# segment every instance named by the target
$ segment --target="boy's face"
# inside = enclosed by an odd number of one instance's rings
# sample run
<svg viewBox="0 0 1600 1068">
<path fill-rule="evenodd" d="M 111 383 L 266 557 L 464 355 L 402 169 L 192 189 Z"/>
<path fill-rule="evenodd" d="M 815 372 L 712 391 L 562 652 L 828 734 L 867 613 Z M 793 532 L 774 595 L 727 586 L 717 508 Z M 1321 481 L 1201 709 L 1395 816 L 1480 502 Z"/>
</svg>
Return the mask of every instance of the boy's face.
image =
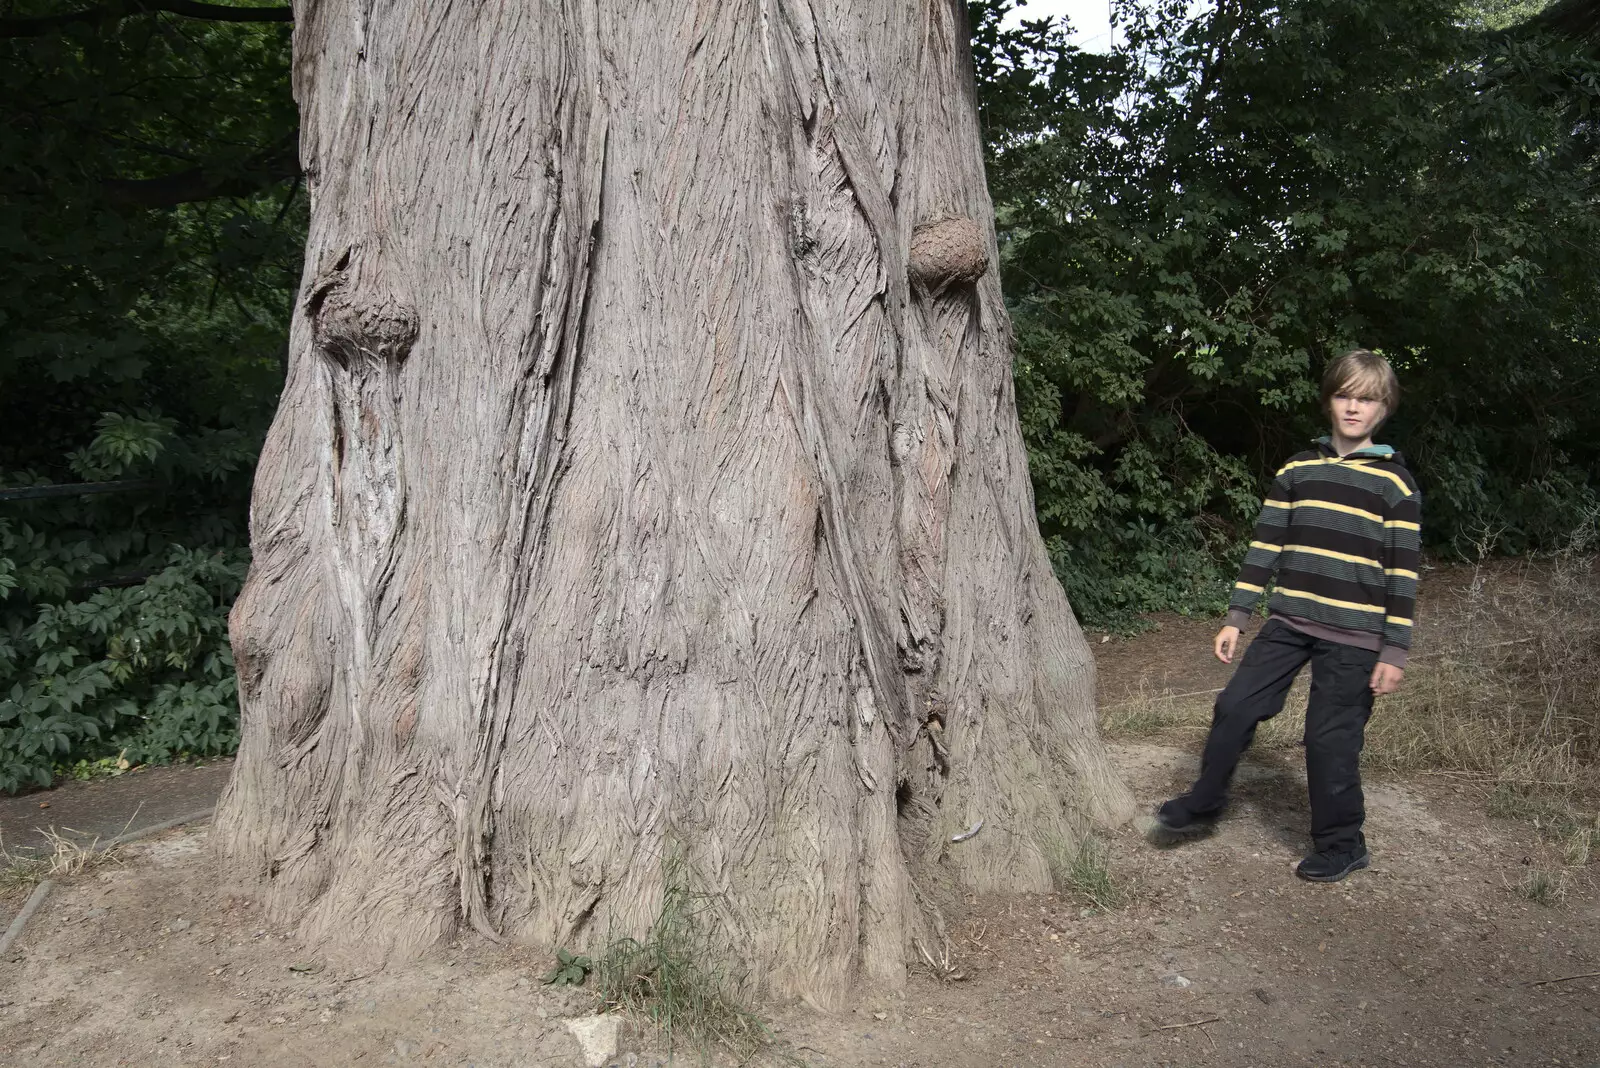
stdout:
<svg viewBox="0 0 1600 1068">
<path fill-rule="evenodd" d="M 1340 437 L 1352 442 L 1365 442 L 1374 433 L 1386 414 L 1386 406 L 1380 399 L 1368 395 L 1362 390 L 1353 385 L 1347 385 L 1336 392 L 1330 402 L 1330 415 L 1335 433 Z"/>
</svg>

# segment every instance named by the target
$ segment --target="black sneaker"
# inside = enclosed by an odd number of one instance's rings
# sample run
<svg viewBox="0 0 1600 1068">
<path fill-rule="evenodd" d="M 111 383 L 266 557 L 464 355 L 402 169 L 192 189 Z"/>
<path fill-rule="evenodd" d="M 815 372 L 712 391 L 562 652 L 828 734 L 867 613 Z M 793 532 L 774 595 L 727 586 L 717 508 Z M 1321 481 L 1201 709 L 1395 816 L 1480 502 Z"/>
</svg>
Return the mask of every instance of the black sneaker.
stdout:
<svg viewBox="0 0 1600 1068">
<path fill-rule="evenodd" d="M 1158 809 L 1155 816 L 1156 829 L 1163 836 L 1175 841 L 1210 834 L 1215 828 L 1216 814 L 1194 814 L 1186 807 L 1182 797 L 1164 802 Z"/>
<path fill-rule="evenodd" d="M 1351 851 L 1344 850 L 1319 852 L 1306 856 L 1295 869 L 1300 878 L 1315 882 L 1336 882 L 1342 880 L 1354 871 L 1370 867 L 1370 852 L 1363 846 Z"/>
</svg>

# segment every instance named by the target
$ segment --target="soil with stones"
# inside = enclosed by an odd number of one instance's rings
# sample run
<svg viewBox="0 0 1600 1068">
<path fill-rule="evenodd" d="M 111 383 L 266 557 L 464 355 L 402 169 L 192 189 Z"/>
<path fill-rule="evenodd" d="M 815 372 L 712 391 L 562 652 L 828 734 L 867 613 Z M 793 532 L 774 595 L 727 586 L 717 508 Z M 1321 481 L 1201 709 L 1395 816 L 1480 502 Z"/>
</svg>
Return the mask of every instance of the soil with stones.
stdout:
<svg viewBox="0 0 1600 1068">
<path fill-rule="evenodd" d="M 1174 849 L 1155 849 L 1132 827 L 1111 843 L 1111 868 L 1128 901 L 1112 912 L 1099 911 L 1071 894 L 967 901 L 964 914 L 949 917 L 954 980 L 917 973 L 903 996 L 866 996 L 852 1011 L 832 1016 L 793 1006 L 769 1013 L 790 1057 L 811 1065 L 1600 1065 L 1600 963 L 1600 896 L 1590 875 L 1570 876 L 1553 906 L 1534 905 L 1515 890 L 1542 850 L 1534 827 L 1485 818 L 1483 801 L 1443 778 L 1368 782 L 1370 869 L 1328 887 L 1299 882 L 1290 870 L 1307 843 L 1303 772 L 1281 753 L 1248 757 L 1230 815 L 1211 837 Z M 257 905 L 217 889 L 201 825 L 124 847 L 116 858 L 60 884 L 0 965 L 0 1065 L 439 1065 L 517 1068 L 581 1064 L 579 1047 L 562 1021 L 592 1010 L 591 994 L 541 986 L 550 954 L 470 940 L 414 964 L 368 974 L 320 957 L 260 920 Z M 1122 744 L 1114 756 L 1146 809 L 1184 784 L 1194 771 L 1193 754 L 1158 744 Z M 648 1065 L 668 1059 L 661 1041 L 627 1032 L 614 1064 Z M 1169 631 L 1115 646 L 1118 659 L 1150 665 L 1140 646 L 1173 641 Z M 701 1063 L 700 1050 L 679 1050 L 678 1063 Z"/>
</svg>

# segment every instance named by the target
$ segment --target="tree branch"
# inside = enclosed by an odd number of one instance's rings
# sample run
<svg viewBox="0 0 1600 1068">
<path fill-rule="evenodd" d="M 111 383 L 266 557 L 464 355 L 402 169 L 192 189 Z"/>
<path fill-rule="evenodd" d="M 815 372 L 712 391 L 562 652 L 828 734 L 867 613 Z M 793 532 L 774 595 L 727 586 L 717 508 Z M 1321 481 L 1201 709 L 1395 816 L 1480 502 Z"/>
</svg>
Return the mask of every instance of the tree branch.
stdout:
<svg viewBox="0 0 1600 1068">
<path fill-rule="evenodd" d="M 224 169 L 200 166 L 151 179 L 107 179 L 102 184 L 111 202 L 127 206 L 149 208 L 173 207 L 179 204 L 230 196 L 247 196 L 258 192 L 280 181 L 300 176 L 297 136 L 291 136 L 282 143 L 258 154 L 237 167 Z"/>
<path fill-rule="evenodd" d="M 226 22 L 291 22 L 293 18 L 292 7 L 242 7 L 199 2 L 195 0 L 114 0 L 101 6 L 56 15 L 0 18 L 0 38 L 19 38 L 45 35 L 71 25 L 108 23 L 139 15 L 164 12 L 197 19 Z"/>
<path fill-rule="evenodd" d="M 1557 0 L 1520 25 L 1543 30 L 1594 43 L 1600 43 L 1600 3 L 1595 0 Z"/>
</svg>

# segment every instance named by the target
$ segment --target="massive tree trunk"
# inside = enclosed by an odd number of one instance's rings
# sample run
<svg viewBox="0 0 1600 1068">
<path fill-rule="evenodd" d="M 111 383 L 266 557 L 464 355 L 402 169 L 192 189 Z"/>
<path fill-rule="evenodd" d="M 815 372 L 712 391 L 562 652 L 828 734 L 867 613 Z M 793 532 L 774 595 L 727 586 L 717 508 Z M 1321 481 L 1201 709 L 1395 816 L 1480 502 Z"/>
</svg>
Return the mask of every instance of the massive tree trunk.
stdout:
<svg viewBox="0 0 1600 1068">
<path fill-rule="evenodd" d="M 1011 337 L 998 283 L 962 4 L 953 0 L 542 0 L 496 5 L 394 0 L 299 0 L 295 76 L 313 215 L 286 392 L 259 466 L 253 510 L 254 569 L 232 617 L 245 729 L 238 766 L 217 820 L 221 860 L 308 936 L 387 954 L 417 951 L 468 924 L 487 935 L 578 947 L 647 928 L 661 899 L 663 857 L 676 852 L 715 905 L 719 947 L 765 990 L 834 1004 L 858 981 L 893 984 L 938 940 L 931 902 L 950 889 L 1039 890 L 1050 885 L 1049 854 L 1130 810 L 1093 726 L 1094 666 L 1038 534 L 1011 383 Z"/>
</svg>

